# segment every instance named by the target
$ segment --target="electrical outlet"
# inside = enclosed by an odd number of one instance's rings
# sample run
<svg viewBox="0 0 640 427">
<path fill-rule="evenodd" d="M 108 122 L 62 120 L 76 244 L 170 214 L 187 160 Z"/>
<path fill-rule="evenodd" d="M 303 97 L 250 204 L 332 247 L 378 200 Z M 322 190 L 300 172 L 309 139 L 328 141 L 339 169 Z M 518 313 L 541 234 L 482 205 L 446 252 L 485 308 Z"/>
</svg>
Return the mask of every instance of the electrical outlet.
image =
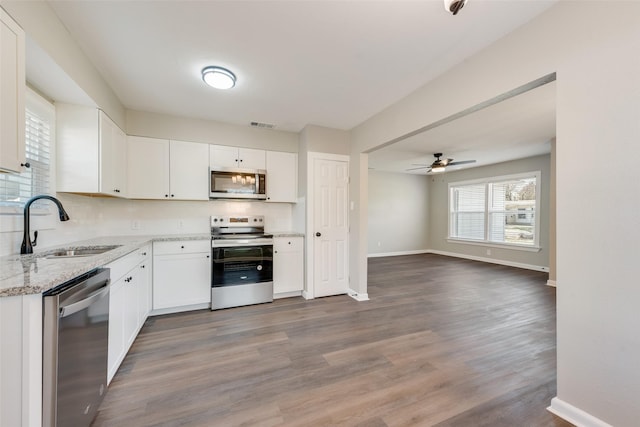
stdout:
<svg viewBox="0 0 640 427">
<path fill-rule="evenodd" d="M 139 230 L 140 228 L 140 221 L 138 220 L 132 220 L 131 225 L 131 229 L 134 230 Z"/>
</svg>

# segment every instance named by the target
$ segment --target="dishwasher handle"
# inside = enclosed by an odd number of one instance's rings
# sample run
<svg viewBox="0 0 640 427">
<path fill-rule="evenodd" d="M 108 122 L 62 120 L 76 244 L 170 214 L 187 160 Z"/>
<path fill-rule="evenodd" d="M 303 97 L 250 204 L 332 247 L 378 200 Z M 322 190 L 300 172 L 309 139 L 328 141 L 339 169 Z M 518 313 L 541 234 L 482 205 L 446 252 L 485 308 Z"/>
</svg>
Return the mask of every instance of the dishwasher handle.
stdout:
<svg viewBox="0 0 640 427">
<path fill-rule="evenodd" d="M 59 317 L 62 318 L 67 317 L 89 307 L 94 302 L 99 299 L 100 299 L 108 293 L 109 289 L 108 290 L 109 281 L 107 281 L 104 286 L 100 288 L 96 291 L 92 293 L 82 300 L 76 302 L 59 308 Z"/>
</svg>

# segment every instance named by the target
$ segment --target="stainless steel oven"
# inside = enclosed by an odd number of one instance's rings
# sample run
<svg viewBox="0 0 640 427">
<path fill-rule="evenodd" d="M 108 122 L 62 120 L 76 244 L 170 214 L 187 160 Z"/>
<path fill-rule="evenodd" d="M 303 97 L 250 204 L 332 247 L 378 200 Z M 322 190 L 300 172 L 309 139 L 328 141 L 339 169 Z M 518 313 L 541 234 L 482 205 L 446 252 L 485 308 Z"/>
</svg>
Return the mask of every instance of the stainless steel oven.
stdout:
<svg viewBox="0 0 640 427">
<path fill-rule="evenodd" d="M 269 302 L 273 301 L 273 236 L 264 233 L 264 216 L 234 216 L 232 217 L 212 217 L 212 281 L 211 306 L 212 310 Z"/>
</svg>

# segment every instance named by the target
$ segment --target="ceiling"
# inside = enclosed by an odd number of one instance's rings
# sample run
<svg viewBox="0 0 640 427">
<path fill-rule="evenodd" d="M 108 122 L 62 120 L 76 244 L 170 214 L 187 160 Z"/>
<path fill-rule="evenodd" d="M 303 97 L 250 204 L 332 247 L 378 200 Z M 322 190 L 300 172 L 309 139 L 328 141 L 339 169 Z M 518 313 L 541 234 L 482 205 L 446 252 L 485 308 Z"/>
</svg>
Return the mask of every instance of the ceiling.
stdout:
<svg viewBox="0 0 640 427">
<path fill-rule="evenodd" d="M 67 1 L 49 0 L 49 4 L 127 109 L 145 111 L 245 125 L 253 121 L 272 124 L 279 130 L 298 132 L 308 124 L 348 130 L 404 97 L 448 69 L 543 12 L 558 0 L 470 0 L 456 17 L 445 11 L 442 0 L 390 0 L 188 1 Z M 233 71 L 239 78 L 233 90 L 222 91 L 206 87 L 200 76 L 201 69 L 209 65 L 223 66 Z"/>
<path fill-rule="evenodd" d="M 369 154 L 369 165 L 371 169 L 394 172 L 407 172 L 417 174 L 427 174 L 426 169 L 414 169 L 423 165 L 429 165 L 435 160 L 433 153 L 443 153 L 443 159 L 452 158 L 457 161 L 476 160 L 476 163 L 446 167 L 448 171 L 480 166 L 549 153 L 551 148 L 550 140 L 555 137 L 556 125 L 555 103 L 556 85 L 554 81 L 543 85 L 427 130 L 399 141 Z"/>
</svg>

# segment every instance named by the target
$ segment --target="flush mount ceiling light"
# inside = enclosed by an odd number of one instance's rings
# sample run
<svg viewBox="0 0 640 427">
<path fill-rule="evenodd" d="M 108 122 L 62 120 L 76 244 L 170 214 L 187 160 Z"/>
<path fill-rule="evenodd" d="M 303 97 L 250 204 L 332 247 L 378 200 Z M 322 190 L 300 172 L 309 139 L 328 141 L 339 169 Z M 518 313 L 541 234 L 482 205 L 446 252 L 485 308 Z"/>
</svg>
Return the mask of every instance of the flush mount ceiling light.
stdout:
<svg viewBox="0 0 640 427">
<path fill-rule="evenodd" d="M 230 71 L 224 68 L 216 66 L 207 66 L 202 71 L 202 77 L 205 83 L 212 87 L 219 89 L 229 89 L 234 87 L 236 82 L 236 76 Z"/>
</svg>

